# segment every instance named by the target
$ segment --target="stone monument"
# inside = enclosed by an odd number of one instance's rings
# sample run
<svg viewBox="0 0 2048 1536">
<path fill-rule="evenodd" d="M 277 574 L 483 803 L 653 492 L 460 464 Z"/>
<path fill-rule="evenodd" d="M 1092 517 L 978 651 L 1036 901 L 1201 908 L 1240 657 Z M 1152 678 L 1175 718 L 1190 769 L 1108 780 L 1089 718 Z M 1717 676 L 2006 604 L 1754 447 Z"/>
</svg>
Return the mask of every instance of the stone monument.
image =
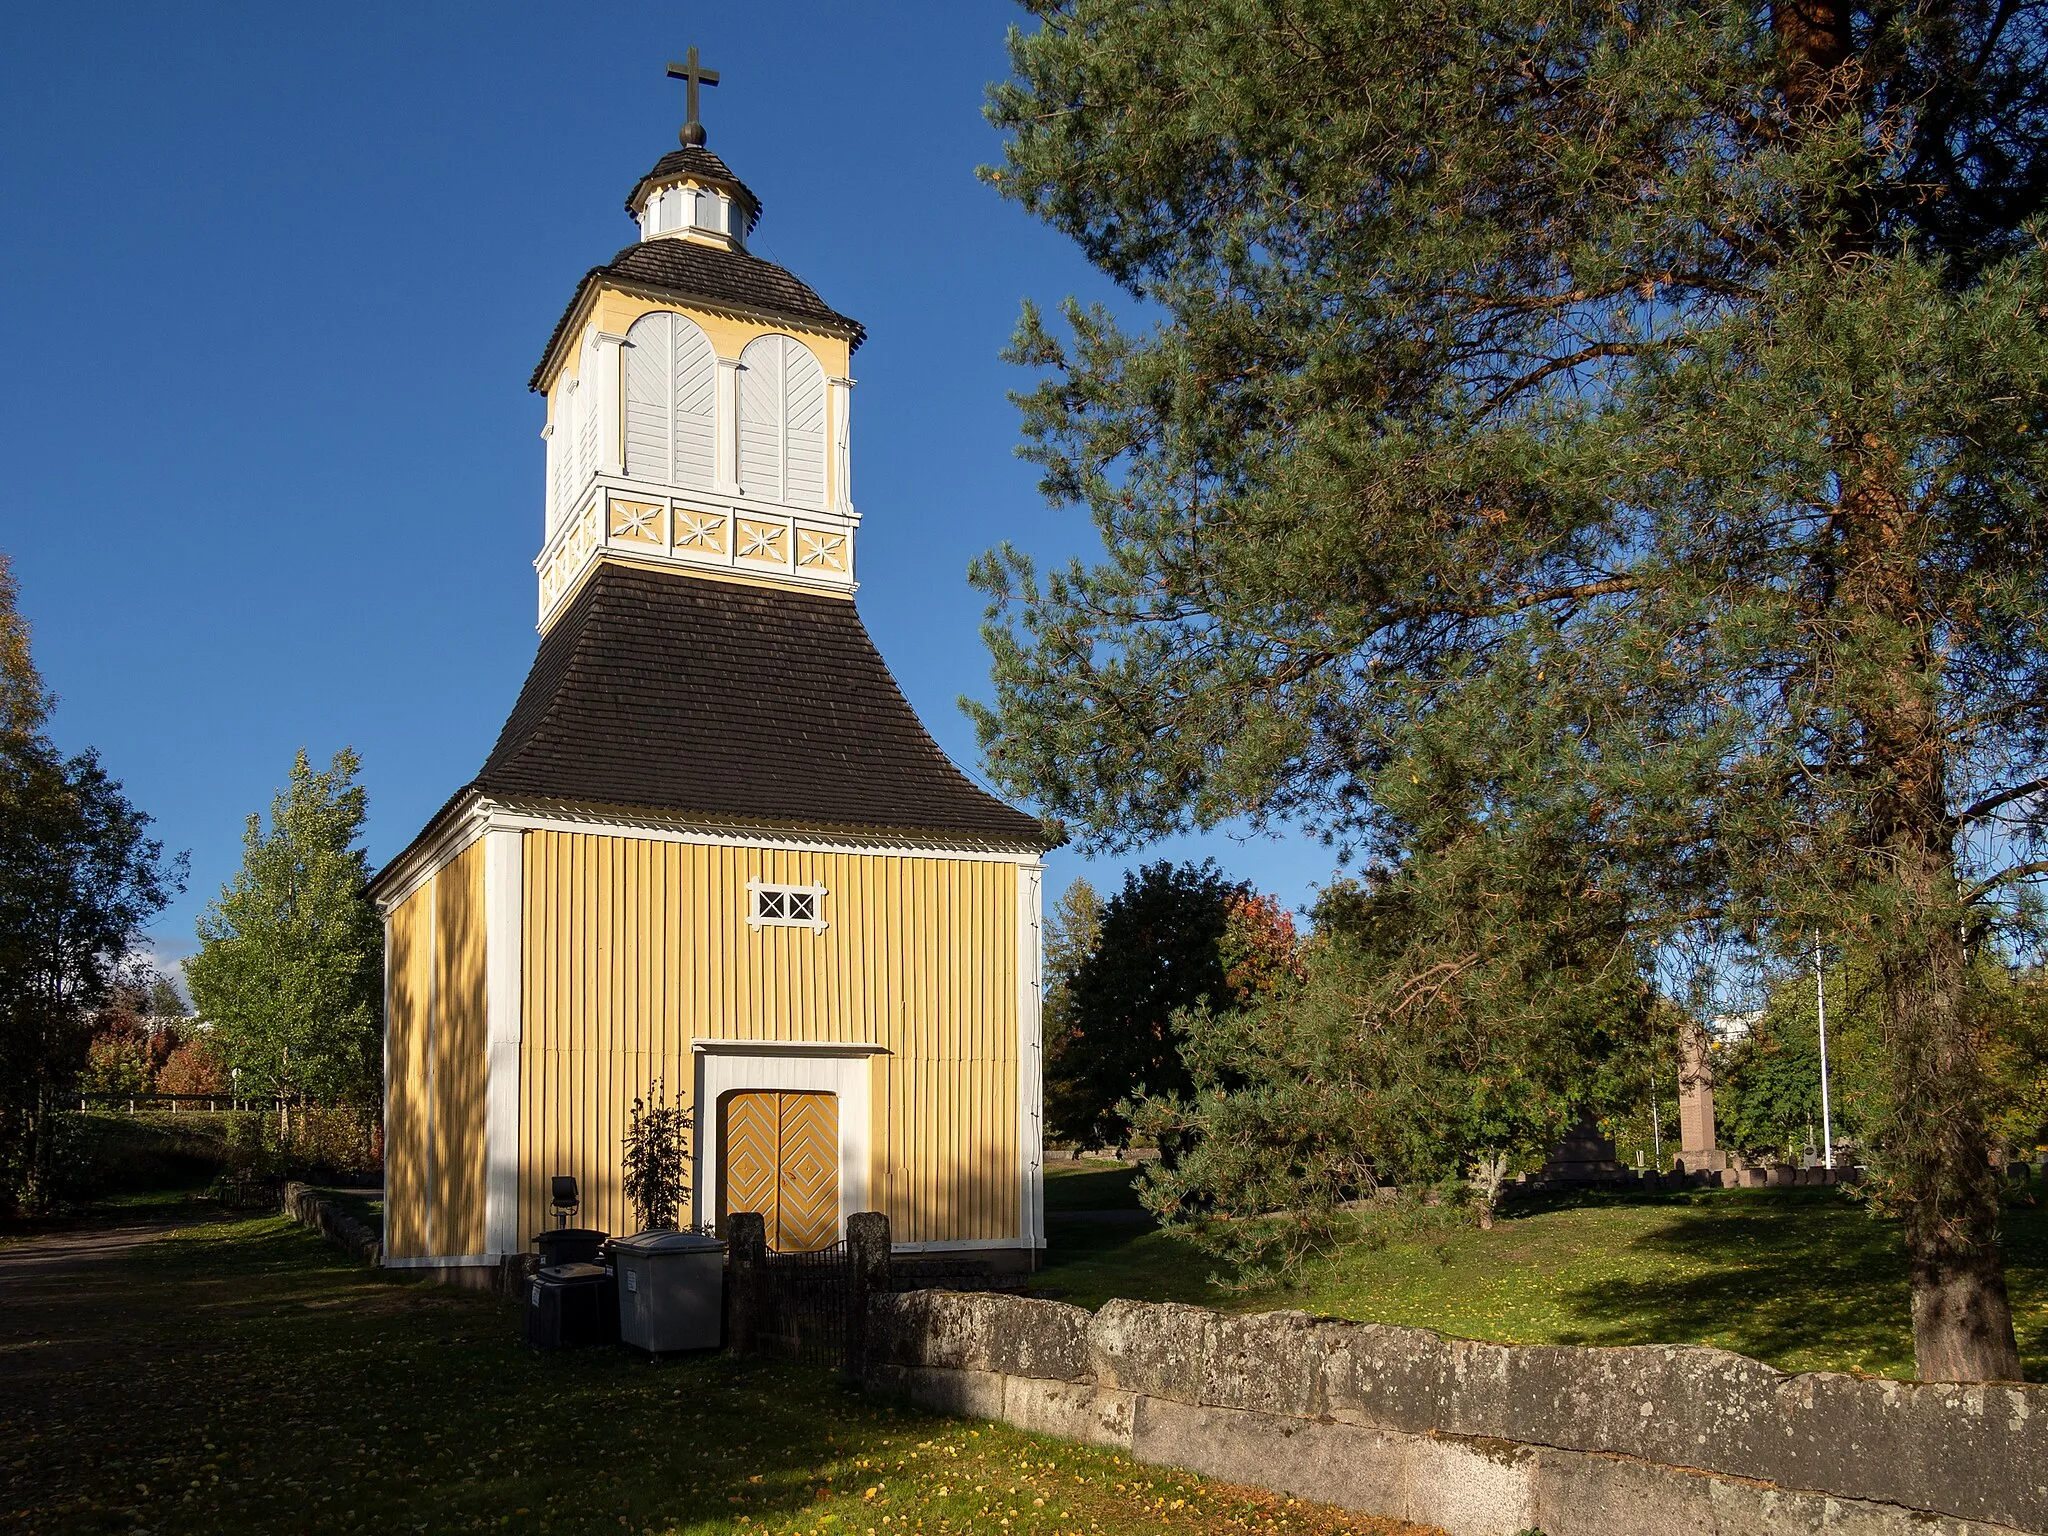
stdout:
<svg viewBox="0 0 2048 1536">
<path fill-rule="evenodd" d="M 1707 1032 L 1701 1023 L 1689 1019 L 1680 1026 L 1679 1106 L 1680 1110 L 1680 1148 L 1675 1166 L 1682 1172 L 1721 1172 L 1729 1167 L 1728 1153 L 1718 1149 L 1713 1090 L 1713 1073 Z"/>
</svg>

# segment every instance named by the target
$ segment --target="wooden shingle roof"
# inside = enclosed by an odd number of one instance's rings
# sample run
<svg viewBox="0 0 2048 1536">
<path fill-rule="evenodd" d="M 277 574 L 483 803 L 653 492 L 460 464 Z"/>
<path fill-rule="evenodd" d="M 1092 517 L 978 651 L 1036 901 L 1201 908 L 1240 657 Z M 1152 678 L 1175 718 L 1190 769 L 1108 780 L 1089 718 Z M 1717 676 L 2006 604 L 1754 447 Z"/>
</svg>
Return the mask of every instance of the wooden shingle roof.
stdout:
<svg viewBox="0 0 2048 1536">
<path fill-rule="evenodd" d="M 946 758 L 902 695 L 849 600 L 605 563 L 544 637 L 528 680 L 473 788 L 487 795 L 541 798 L 716 819 L 948 835 L 1040 847 L 1052 842 L 1040 822 L 980 789 Z"/>
<path fill-rule="evenodd" d="M 588 290 L 607 279 L 681 300 L 704 302 L 845 336 L 856 349 L 866 337 L 861 323 L 828 307 L 813 289 L 786 269 L 743 251 L 692 240 L 659 236 L 624 248 L 609 262 L 587 272 L 553 330 L 529 382 L 530 390 L 544 389 L 550 365 Z"/>
</svg>

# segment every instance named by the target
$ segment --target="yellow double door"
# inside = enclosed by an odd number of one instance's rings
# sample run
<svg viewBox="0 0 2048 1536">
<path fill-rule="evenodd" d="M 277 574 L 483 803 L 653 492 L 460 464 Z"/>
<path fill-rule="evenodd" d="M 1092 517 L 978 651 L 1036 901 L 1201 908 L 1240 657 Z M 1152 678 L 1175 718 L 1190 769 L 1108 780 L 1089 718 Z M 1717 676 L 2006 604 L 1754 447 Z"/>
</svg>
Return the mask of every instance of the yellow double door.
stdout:
<svg viewBox="0 0 2048 1536">
<path fill-rule="evenodd" d="M 755 1211 L 764 1217 L 768 1247 L 779 1252 L 811 1251 L 829 1246 L 838 1239 L 839 1177 L 838 1109 L 836 1096 L 829 1093 L 768 1090 L 725 1094 L 720 1105 L 721 1186 L 719 1224 L 723 1230 L 728 1213 Z"/>
</svg>

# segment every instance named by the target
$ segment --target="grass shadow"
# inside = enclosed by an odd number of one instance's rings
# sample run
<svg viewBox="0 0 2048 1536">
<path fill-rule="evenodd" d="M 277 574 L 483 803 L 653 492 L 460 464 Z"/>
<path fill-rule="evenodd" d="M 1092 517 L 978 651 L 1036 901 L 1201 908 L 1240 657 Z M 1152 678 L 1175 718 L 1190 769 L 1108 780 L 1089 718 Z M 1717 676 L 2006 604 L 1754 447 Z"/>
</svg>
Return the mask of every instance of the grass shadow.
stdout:
<svg viewBox="0 0 2048 1536">
<path fill-rule="evenodd" d="M 1693 1197 L 1661 1223 L 1628 1239 L 1629 1272 L 1571 1287 L 1560 1298 L 1569 1322 L 1557 1341 L 1570 1344 L 1707 1343 L 1792 1369 L 1849 1368 L 1872 1374 L 1910 1374 L 1912 1361 L 1905 1261 L 1894 1225 L 1869 1216 L 1834 1189 L 1729 1192 Z"/>
</svg>

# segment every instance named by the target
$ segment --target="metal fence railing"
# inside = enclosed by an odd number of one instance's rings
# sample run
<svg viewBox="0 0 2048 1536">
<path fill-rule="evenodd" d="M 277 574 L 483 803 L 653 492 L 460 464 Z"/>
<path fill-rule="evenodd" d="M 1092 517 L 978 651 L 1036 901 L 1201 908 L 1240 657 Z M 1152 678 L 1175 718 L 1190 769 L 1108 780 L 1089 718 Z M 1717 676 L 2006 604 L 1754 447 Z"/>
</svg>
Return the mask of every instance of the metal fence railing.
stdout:
<svg viewBox="0 0 2048 1536">
<path fill-rule="evenodd" d="M 757 1349 L 817 1366 L 836 1368 L 846 1363 L 850 1313 L 856 1302 L 853 1262 L 845 1241 L 816 1251 L 766 1254 L 755 1339 Z"/>
</svg>

